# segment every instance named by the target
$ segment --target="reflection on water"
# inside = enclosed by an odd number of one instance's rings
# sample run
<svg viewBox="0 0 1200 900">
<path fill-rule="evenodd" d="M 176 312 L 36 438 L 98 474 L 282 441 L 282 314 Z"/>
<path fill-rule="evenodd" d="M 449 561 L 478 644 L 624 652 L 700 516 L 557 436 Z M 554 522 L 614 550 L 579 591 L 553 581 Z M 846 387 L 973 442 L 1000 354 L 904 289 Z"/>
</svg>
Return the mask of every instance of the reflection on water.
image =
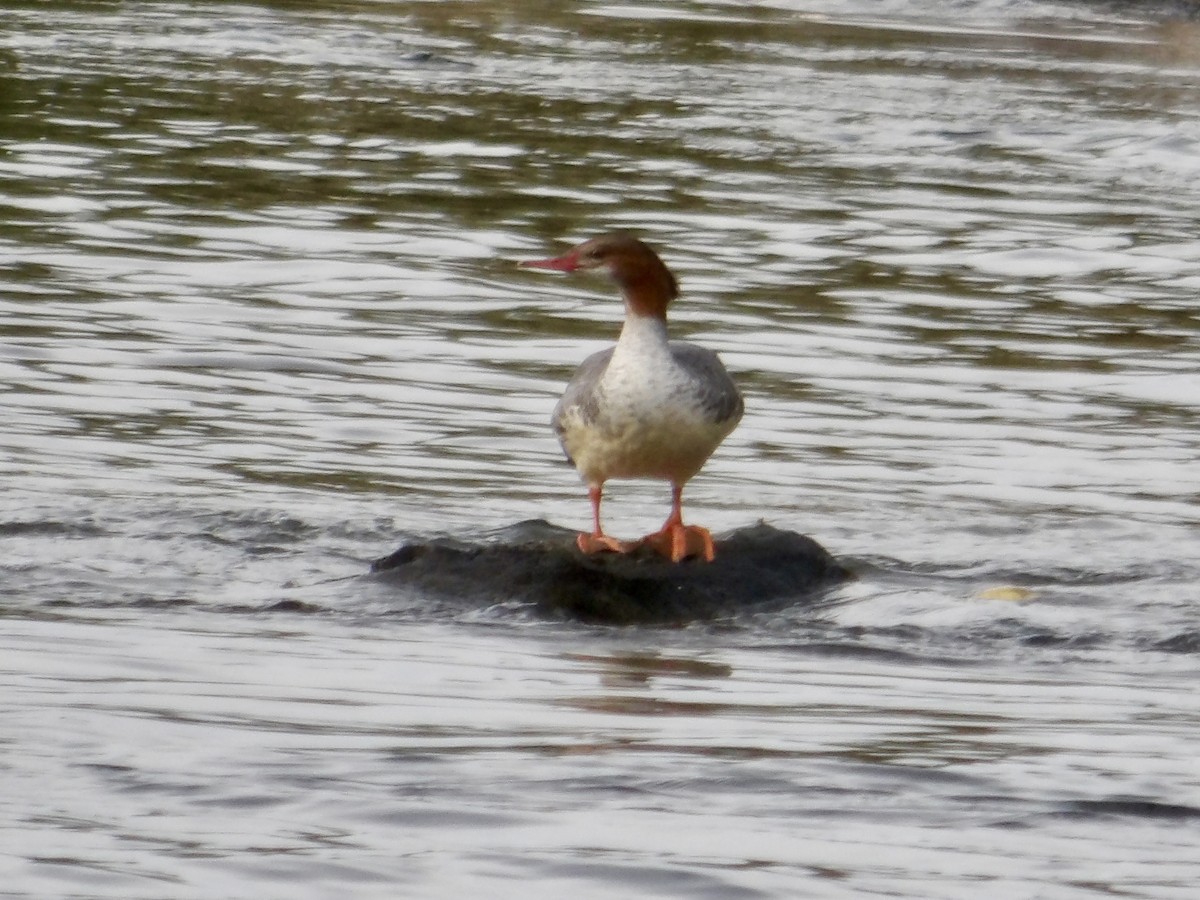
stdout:
<svg viewBox="0 0 1200 900">
<path fill-rule="evenodd" d="M 4 718 L 13 779 L 0 800 L 17 892 L 61 896 L 324 896 L 334 887 L 363 895 L 959 897 L 982 882 L 1001 896 L 1191 896 L 1200 792 L 1194 769 L 1200 394 L 1200 73 L 1196 24 L 1147 8 L 1065 3 L 762 2 L 374 4 L 106 7 L 72 3 L 11 8 L 0 23 L 0 445 Z M 614 337 L 621 310 L 604 283 L 534 278 L 514 264 L 610 227 L 630 228 L 660 247 L 684 286 L 673 330 L 720 351 L 747 394 L 747 417 L 689 489 L 690 515 L 719 531 L 764 519 L 809 533 L 852 561 L 863 576 L 819 605 L 693 628 L 617 631 L 541 621 L 521 602 L 483 608 L 403 595 L 361 573 L 406 533 L 477 533 L 529 517 L 582 525 L 587 501 L 546 426 L 557 394 L 576 362 Z M 668 500 L 661 484 L 614 484 L 606 513 L 619 534 L 658 525 Z"/>
</svg>

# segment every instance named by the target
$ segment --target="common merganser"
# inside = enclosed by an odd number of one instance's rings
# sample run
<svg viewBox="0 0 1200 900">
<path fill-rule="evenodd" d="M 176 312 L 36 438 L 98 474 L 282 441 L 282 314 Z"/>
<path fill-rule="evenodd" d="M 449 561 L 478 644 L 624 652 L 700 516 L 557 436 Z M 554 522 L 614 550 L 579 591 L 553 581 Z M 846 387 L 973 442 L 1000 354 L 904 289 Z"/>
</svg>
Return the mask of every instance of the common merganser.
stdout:
<svg viewBox="0 0 1200 900">
<path fill-rule="evenodd" d="M 569 461 L 577 468 L 588 487 L 593 517 L 593 532 L 579 534 L 576 545 L 586 554 L 603 551 L 628 552 L 646 543 L 676 563 L 694 554 L 711 562 L 715 554 L 711 533 L 700 526 L 682 524 L 682 489 L 741 419 L 744 400 L 715 352 L 693 344 L 667 340 L 666 309 L 679 293 L 677 281 L 652 248 L 627 233 L 616 232 L 590 239 L 556 258 L 523 262 L 524 266 L 568 272 L 600 268 L 620 287 L 627 312 L 617 345 L 589 356 L 577 369 L 553 413 L 552 424 Z M 636 542 L 623 542 L 603 533 L 600 511 L 604 483 L 611 478 L 667 479 L 672 487 L 672 511 L 661 529 Z"/>
</svg>

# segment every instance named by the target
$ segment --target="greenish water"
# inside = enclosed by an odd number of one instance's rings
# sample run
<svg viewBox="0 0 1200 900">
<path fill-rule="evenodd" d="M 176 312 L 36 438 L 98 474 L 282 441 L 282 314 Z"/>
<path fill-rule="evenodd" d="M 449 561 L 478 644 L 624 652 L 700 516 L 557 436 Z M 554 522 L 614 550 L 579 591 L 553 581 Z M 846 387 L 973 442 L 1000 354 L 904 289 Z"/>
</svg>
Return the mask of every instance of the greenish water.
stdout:
<svg viewBox="0 0 1200 900">
<path fill-rule="evenodd" d="M 1191 897 L 1196 865 L 1200 516 L 1200 28 L 1158 6 L 1068 3 L 664 2 L 650 3 L 10 4 L 0 16 L 0 734 L 0 870 L 13 897 L 435 897 Z M 584 528 L 588 502 L 546 424 L 574 364 L 615 337 L 621 310 L 605 283 L 532 274 L 515 263 L 618 226 L 660 247 L 685 289 L 672 314 L 674 333 L 718 350 L 746 393 L 746 418 L 688 490 L 688 517 L 720 531 L 763 520 L 812 535 L 863 575 L 813 607 L 682 629 L 602 629 L 538 619 L 518 598 L 489 609 L 404 594 L 361 573 L 409 534 L 477 535 L 532 516 Z M 663 485 L 613 485 L 605 518 L 621 536 L 657 527 L 667 510 Z"/>
</svg>

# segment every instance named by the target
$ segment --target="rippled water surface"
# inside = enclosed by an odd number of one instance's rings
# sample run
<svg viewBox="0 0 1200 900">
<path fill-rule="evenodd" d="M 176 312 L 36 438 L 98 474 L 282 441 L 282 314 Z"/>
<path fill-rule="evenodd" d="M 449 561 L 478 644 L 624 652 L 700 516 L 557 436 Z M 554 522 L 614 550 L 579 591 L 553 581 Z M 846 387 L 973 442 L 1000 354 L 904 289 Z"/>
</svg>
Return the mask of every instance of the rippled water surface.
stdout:
<svg viewBox="0 0 1200 900">
<path fill-rule="evenodd" d="M 1200 879 L 1200 665 L 1200 30 L 1182 7 L 1022 2 L 345 2 L 300 4 L 10 4 L 0 16 L 0 828 L 4 896 L 147 897 L 1192 898 Z M 720 531 L 762 520 L 814 536 L 861 575 L 815 604 L 679 628 L 605 628 L 542 618 L 520 600 L 485 608 L 416 596 L 364 575 L 369 562 L 414 535 L 480 536 L 527 517 L 584 527 L 588 503 L 545 423 L 572 366 L 615 336 L 621 309 L 605 283 L 518 270 L 516 262 L 616 226 L 658 245 L 685 288 L 673 314 L 675 333 L 719 350 L 747 395 L 744 421 L 687 491 L 688 515 Z M 662 484 L 613 484 L 605 518 L 623 536 L 656 527 L 667 508 Z"/>
</svg>

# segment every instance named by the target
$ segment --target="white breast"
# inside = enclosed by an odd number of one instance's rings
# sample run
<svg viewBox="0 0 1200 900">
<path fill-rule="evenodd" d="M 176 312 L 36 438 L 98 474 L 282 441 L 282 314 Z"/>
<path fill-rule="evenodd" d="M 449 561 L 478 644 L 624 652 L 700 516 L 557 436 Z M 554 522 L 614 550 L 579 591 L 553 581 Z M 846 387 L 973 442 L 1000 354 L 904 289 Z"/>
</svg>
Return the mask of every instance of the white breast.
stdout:
<svg viewBox="0 0 1200 900">
<path fill-rule="evenodd" d="M 629 317 L 605 371 L 596 386 L 591 410 L 580 407 L 564 410 L 559 424 L 563 446 L 587 483 L 596 484 L 611 478 L 655 478 L 682 484 L 692 477 L 736 424 L 736 418 L 715 422 L 694 377 L 676 363 L 666 338 L 665 324 L 656 319 Z"/>
</svg>

